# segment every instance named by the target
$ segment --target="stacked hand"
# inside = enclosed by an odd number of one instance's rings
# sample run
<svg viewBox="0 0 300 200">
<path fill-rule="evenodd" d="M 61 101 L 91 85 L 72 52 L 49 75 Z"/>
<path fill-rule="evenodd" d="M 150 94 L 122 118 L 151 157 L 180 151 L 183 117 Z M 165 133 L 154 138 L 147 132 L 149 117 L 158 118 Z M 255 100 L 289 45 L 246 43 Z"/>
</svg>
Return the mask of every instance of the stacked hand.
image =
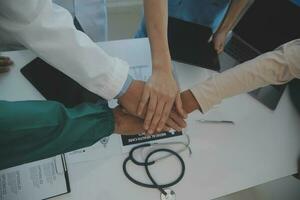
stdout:
<svg viewBox="0 0 300 200">
<path fill-rule="evenodd" d="M 147 105 L 138 113 L 138 107 L 144 93 L 144 91 L 146 87 L 146 83 L 142 81 L 139 81 L 135 80 L 131 85 L 128 90 L 119 100 L 120 105 L 125 109 L 126 109 L 126 112 L 137 117 L 136 118 L 140 118 L 138 121 L 138 125 L 136 124 L 133 125 L 134 127 L 139 129 L 140 133 L 145 131 L 147 132 L 147 129 L 145 129 L 145 125 L 144 120 L 140 120 L 142 119 L 146 119 L 147 117 L 148 111 L 146 106 L 150 103 L 145 104 Z M 156 129 L 153 130 L 148 132 L 150 134 L 164 130 L 168 130 L 171 128 L 176 130 L 179 131 L 186 126 L 186 124 L 182 115 L 177 112 L 175 107 L 173 105 L 173 101 L 171 105 L 170 113 L 165 114 L 166 116 L 166 124 L 160 124 L 158 125 L 163 127 L 154 128 Z M 181 98 L 179 92 L 177 98 Z M 181 108 L 184 113 L 184 115 L 186 115 L 184 110 L 185 109 Z M 161 111 L 157 110 L 159 113 L 163 113 Z M 164 99 L 164 104 L 167 104 L 165 100 Z M 127 114 L 127 116 L 134 117 L 132 116 L 131 116 Z M 153 117 L 156 114 L 152 114 Z M 156 122 L 157 125 L 157 119 L 155 122 Z"/>
<path fill-rule="evenodd" d="M 180 124 L 182 120 L 176 121 L 177 118 L 172 119 L 171 111 L 174 103 L 176 110 L 182 118 L 186 117 L 185 111 L 182 109 L 182 105 L 179 90 L 177 84 L 171 72 L 167 72 L 163 70 L 153 70 L 153 73 L 151 77 L 144 87 L 143 92 L 138 105 L 137 114 L 142 117 L 145 117 L 144 125 L 144 129 L 150 134 L 156 132 L 160 132 L 165 126 L 167 121 L 167 127 L 173 128 L 177 130 L 181 129 Z M 146 109 L 146 113 L 142 112 Z"/>
<path fill-rule="evenodd" d="M 116 119 L 116 128 L 115 132 L 123 134 L 135 134 L 144 132 L 145 130 L 143 126 L 144 121 L 140 118 L 133 115 L 136 115 L 137 103 L 141 97 L 143 90 L 145 86 L 145 82 L 139 81 L 134 81 L 125 95 L 120 98 L 120 104 L 124 107 L 118 107 L 114 110 L 114 114 Z M 189 89 L 180 93 L 180 95 L 182 102 L 182 106 L 185 112 L 190 113 L 200 108 L 198 103 Z M 176 130 L 180 130 L 186 126 L 186 124 L 180 115 L 173 109 L 167 121 L 167 125 L 161 130 L 165 131 L 169 129 L 168 124 L 172 124 L 169 122 L 172 121 L 176 124 L 176 128 L 169 126 Z M 145 117 L 146 113 L 146 109 L 144 109 L 142 113 L 142 117 Z"/>
<path fill-rule="evenodd" d="M 148 83 L 135 80 L 131 85 L 128 90 L 119 100 L 121 106 L 116 107 L 113 111 L 115 122 L 115 130 L 114 132 L 128 135 L 141 133 L 147 131 L 147 127 L 150 128 L 149 134 L 151 134 L 155 132 L 166 131 L 172 128 L 179 131 L 186 126 L 184 119 L 186 116 L 185 110 L 190 113 L 194 108 L 191 107 L 193 102 L 191 98 L 191 94 L 186 91 L 180 94 L 178 90 L 177 85 L 173 77 L 163 73 L 152 76 Z M 9 70 L 9 66 L 14 63 L 9 58 L 0 56 L 0 73 L 5 72 Z M 183 104 L 182 106 L 181 99 L 183 99 Z M 162 82 L 167 83 L 159 85 Z M 167 89 L 171 87 L 171 91 Z M 197 103 L 194 102 L 195 106 Z"/>
</svg>

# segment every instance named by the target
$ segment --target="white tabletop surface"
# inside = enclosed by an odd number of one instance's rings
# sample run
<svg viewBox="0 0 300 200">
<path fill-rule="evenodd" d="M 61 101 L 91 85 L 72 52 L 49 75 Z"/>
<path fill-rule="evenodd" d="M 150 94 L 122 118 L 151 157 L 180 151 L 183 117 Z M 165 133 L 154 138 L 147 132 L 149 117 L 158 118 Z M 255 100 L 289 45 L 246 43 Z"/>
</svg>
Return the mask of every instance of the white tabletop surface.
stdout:
<svg viewBox="0 0 300 200">
<path fill-rule="evenodd" d="M 207 114 L 203 115 L 199 112 L 192 113 L 189 118 L 187 132 L 191 139 L 192 157 L 188 157 L 187 153 L 182 153 L 186 166 L 186 173 L 182 181 L 172 188 L 176 193 L 177 199 L 192 199 L 203 200 L 212 199 L 286 176 L 296 173 L 297 169 L 296 161 L 300 151 L 300 118 L 292 105 L 287 91 L 286 90 L 276 110 L 271 111 L 249 96 L 244 94 L 225 100 L 219 105 L 214 108 Z M 126 155 L 122 154 L 117 143 L 113 142 L 102 153 L 106 156 L 101 156 L 93 161 L 69 164 L 70 179 L 72 193 L 54 198 L 56 200 L 80 200 L 84 199 L 95 200 L 118 200 L 122 199 L 139 200 L 152 200 L 159 199 L 160 195 L 158 190 L 142 188 L 133 184 L 127 180 L 122 171 L 122 163 Z M 35 55 L 31 52 L 26 50 L 6 53 L 3 55 L 8 55 L 14 60 L 15 65 L 9 73 L 0 75 L 0 100 L 19 100 L 44 99 L 19 72 L 20 68 L 33 59 Z M 99 43 L 108 53 L 126 60 L 131 65 L 151 65 L 148 39 L 126 40 Z M 174 62 L 181 88 L 185 89 L 206 78 L 213 72 L 193 66 Z M 170 180 L 177 175 L 179 168 L 175 159 L 169 159 L 150 169 L 159 183 Z M 214 119 L 233 120 L 235 125 L 200 124 L 196 119 Z M 143 169 L 128 165 L 129 170 L 137 178 L 144 181 L 148 180 Z M 115 142 L 117 136 L 113 135 L 111 140 Z"/>
</svg>

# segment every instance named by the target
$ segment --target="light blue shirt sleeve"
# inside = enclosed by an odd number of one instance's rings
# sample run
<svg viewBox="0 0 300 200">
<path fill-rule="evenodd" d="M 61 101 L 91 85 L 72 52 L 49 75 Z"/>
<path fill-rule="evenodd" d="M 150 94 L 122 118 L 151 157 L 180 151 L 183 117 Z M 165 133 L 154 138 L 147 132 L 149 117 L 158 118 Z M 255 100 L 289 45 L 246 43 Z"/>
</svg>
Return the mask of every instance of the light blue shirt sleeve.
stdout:
<svg viewBox="0 0 300 200">
<path fill-rule="evenodd" d="M 119 93 L 115 98 L 116 99 L 118 98 L 127 92 L 128 89 L 133 81 L 133 80 L 132 76 L 128 74 L 127 78 L 120 92 Z"/>
</svg>

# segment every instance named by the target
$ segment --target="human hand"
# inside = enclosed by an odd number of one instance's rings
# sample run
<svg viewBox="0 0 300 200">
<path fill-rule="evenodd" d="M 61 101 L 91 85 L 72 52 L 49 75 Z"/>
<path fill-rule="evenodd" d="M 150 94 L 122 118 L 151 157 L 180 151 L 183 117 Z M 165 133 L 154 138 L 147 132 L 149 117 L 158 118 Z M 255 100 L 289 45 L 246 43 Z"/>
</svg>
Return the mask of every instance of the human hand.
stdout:
<svg viewBox="0 0 300 200">
<path fill-rule="evenodd" d="M 175 100 L 175 106 L 178 112 L 183 119 L 187 116 L 182 108 L 182 105 L 177 84 L 173 77 L 172 72 L 165 71 L 163 70 L 153 69 L 153 73 L 149 80 L 146 84 L 144 88 L 142 97 L 141 97 L 137 111 L 138 115 L 142 115 L 142 111 L 146 108 L 146 114 L 144 124 L 144 128 L 151 134 L 155 132 L 160 132 L 165 125 L 169 117 L 172 108 Z"/>
<path fill-rule="evenodd" d="M 225 31 L 217 31 L 213 36 L 213 40 L 214 48 L 219 55 L 222 51 L 223 52 L 225 44 L 225 42 L 227 34 Z"/>
<path fill-rule="evenodd" d="M 115 128 L 114 132 L 119 134 L 126 135 L 133 135 L 137 134 L 142 133 L 144 132 L 143 125 L 143 120 L 139 118 L 124 112 L 120 106 L 119 106 L 115 108 L 114 107 L 113 112 L 115 120 Z"/>
<path fill-rule="evenodd" d="M 140 117 L 143 113 L 143 111 L 146 107 L 146 114 L 144 124 L 145 131 L 146 129 L 149 134 L 151 134 L 156 131 L 159 132 L 163 129 L 169 117 L 172 108 L 175 101 L 175 105 L 177 112 L 181 115 L 182 119 L 186 117 L 186 114 L 182 107 L 179 91 L 177 84 L 171 72 L 167 71 L 168 70 L 153 69 L 153 73 L 149 80 L 144 87 L 143 94 L 141 98 L 138 106 L 137 113 Z"/>
<path fill-rule="evenodd" d="M 12 59 L 11 61 L 9 57 L 0 56 L 0 73 L 3 73 L 9 71 L 9 66 L 13 64 Z"/>
<path fill-rule="evenodd" d="M 144 128 L 143 127 L 143 120 L 137 117 L 130 114 L 126 111 L 123 110 L 121 106 L 119 106 L 113 109 L 113 113 L 115 121 L 115 127 L 114 132 L 123 135 L 134 135 L 139 134 L 145 132 Z M 165 128 L 164 128 L 165 131 L 169 129 Z"/>
<path fill-rule="evenodd" d="M 180 94 L 182 102 L 183 109 L 188 113 L 190 113 L 196 110 L 200 110 L 201 112 L 201 108 L 198 102 L 194 96 L 193 95 L 191 91 L 192 90 L 186 90 L 180 93 Z M 178 123 L 180 123 L 180 121 L 181 117 L 179 113 L 177 113 L 175 109 L 172 109 L 171 113 L 170 114 L 169 120 L 171 119 L 176 122 L 179 121 Z M 173 125 L 176 126 L 177 124 Z M 185 125 L 186 127 L 186 124 Z"/>
<path fill-rule="evenodd" d="M 145 82 L 137 80 L 133 80 L 133 81 L 129 87 L 125 94 L 124 94 L 118 99 L 118 103 L 129 113 L 135 116 L 139 117 L 143 119 L 144 118 L 142 114 L 142 116 L 138 116 L 137 111 L 137 107 L 142 94 L 144 88 Z M 145 114 L 145 111 L 142 113 Z"/>
<path fill-rule="evenodd" d="M 190 113 L 196 110 L 201 110 L 201 108 L 198 102 L 191 91 L 192 90 L 186 90 L 180 93 L 184 110 L 188 113 Z"/>
<path fill-rule="evenodd" d="M 145 118 L 146 114 L 146 108 L 143 110 L 141 115 L 137 115 L 137 111 L 138 103 L 139 103 L 144 89 L 145 83 L 146 82 L 135 80 L 131 83 L 131 84 L 126 93 L 119 98 L 119 104 L 122 105 L 127 112 L 133 115 L 138 116 L 141 118 Z M 171 117 L 171 115 L 170 114 L 170 118 L 167 119 L 167 124 L 164 128 L 163 130 L 170 128 L 172 128 L 178 131 L 179 131 L 186 126 L 186 124 L 183 118 L 178 115 L 178 116 Z"/>
</svg>

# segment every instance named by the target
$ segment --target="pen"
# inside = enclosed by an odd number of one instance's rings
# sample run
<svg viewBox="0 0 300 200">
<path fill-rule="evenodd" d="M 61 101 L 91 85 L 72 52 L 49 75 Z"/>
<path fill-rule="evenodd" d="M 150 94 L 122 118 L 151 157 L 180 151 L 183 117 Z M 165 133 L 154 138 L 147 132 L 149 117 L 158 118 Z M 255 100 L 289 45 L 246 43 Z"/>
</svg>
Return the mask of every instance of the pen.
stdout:
<svg viewBox="0 0 300 200">
<path fill-rule="evenodd" d="M 234 122 L 233 121 L 225 120 L 212 120 L 198 119 L 200 120 L 195 120 L 201 123 L 208 123 L 223 124 L 230 124 L 234 125 Z"/>
</svg>

